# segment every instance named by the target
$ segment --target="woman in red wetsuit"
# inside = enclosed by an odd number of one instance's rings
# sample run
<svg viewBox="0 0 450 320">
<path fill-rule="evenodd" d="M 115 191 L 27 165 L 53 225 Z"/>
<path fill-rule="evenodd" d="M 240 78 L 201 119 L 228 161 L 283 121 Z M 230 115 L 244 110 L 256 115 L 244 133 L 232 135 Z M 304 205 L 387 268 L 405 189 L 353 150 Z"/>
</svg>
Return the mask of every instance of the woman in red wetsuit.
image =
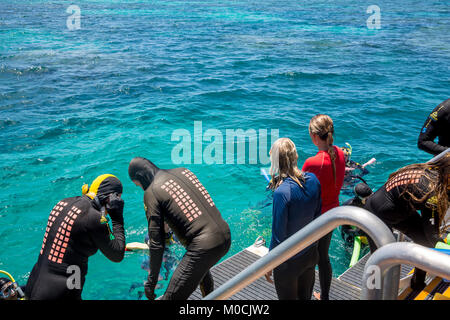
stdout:
<svg viewBox="0 0 450 320">
<path fill-rule="evenodd" d="M 310 119 L 309 131 L 312 141 L 318 148 L 318 153 L 314 156 L 307 159 L 303 166 L 302 171 L 314 173 L 318 179 L 321 185 L 322 205 L 322 214 L 333 208 L 339 206 L 339 194 L 343 184 L 345 172 L 345 158 L 343 152 L 340 148 L 333 145 L 333 140 L 334 128 L 332 119 L 328 116 L 323 114 L 319 114 Z M 328 300 L 332 277 L 332 270 L 328 252 L 332 235 L 332 231 L 318 242 L 319 260 L 319 275 L 321 291 L 320 300 Z"/>
</svg>

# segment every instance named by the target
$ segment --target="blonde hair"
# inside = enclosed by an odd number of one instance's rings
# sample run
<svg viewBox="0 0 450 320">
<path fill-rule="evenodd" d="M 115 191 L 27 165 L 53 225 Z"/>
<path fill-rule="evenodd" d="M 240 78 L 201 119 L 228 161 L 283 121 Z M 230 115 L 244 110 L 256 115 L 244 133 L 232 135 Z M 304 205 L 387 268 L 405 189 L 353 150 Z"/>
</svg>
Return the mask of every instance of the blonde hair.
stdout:
<svg viewBox="0 0 450 320">
<path fill-rule="evenodd" d="M 270 152 L 271 165 L 270 174 L 272 178 L 269 184 L 269 188 L 273 190 L 277 189 L 286 178 L 289 177 L 295 181 L 300 187 L 304 187 L 302 184 L 305 180 L 303 173 L 297 166 L 298 155 L 294 142 L 288 138 L 281 138 L 276 140 L 272 146 Z"/>
<path fill-rule="evenodd" d="M 336 184 L 336 169 L 335 162 L 337 155 L 333 146 L 334 139 L 333 138 L 334 131 L 334 127 L 332 119 L 328 115 L 322 114 L 318 114 L 311 119 L 309 125 L 309 133 L 316 135 L 322 140 L 327 142 L 328 148 L 327 152 L 330 156 L 332 163 L 334 181 Z"/>
</svg>

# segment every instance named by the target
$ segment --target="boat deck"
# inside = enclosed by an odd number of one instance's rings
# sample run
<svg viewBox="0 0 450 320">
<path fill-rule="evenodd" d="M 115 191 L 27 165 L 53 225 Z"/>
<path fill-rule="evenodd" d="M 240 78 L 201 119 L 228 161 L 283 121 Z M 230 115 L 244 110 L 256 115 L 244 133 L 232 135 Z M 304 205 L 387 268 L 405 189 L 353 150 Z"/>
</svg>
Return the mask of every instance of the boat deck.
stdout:
<svg viewBox="0 0 450 320">
<path fill-rule="evenodd" d="M 246 268 L 263 256 L 269 251 L 265 246 L 258 247 L 252 246 L 225 260 L 212 268 L 211 271 L 215 284 L 215 288 L 217 288 Z M 330 300 L 359 300 L 361 295 L 362 287 L 361 283 L 365 265 L 371 254 L 367 254 L 362 258 L 352 267 L 348 269 L 337 278 L 332 279 L 330 294 Z M 410 300 L 436 300 L 436 297 L 442 297 L 438 299 L 450 299 L 450 283 L 427 274 L 426 282 L 427 286 L 425 289 L 417 291 L 412 290 L 407 286 L 399 291 L 399 299 Z M 278 299 L 274 285 L 266 281 L 265 277 L 261 277 L 229 298 L 229 300 L 276 300 Z M 400 279 L 402 279 L 408 276 L 413 269 L 411 265 L 401 265 Z M 189 300 L 202 300 L 201 291 L 197 288 L 195 292 L 189 297 Z M 315 270 L 315 278 L 314 291 L 320 292 L 320 284 L 318 274 L 318 270 Z M 310 298 L 315 300 L 314 295 Z"/>
<path fill-rule="evenodd" d="M 249 266 L 267 252 L 267 248 L 257 251 L 254 250 L 250 247 L 240 252 L 225 260 L 211 269 L 211 272 L 214 279 L 216 288 L 220 286 L 243 270 Z M 233 300 L 278 300 L 274 285 L 266 281 L 265 277 L 261 277 L 245 288 L 235 294 L 228 299 Z M 338 278 L 333 278 L 330 291 L 330 300 L 359 300 L 361 289 L 356 283 L 357 275 L 352 273 L 348 273 L 346 278 L 356 280 L 348 282 Z M 198 289 L 188 298 L 191 300 L 198 300 L 202 298 L 200 290 Z M 314 291 L 320 292 L 320 284 L 317 270 L 316 269 Z M 356 273 L 365 268 L 360 266 L 360 262 L 364 262 L 368 259 L 363 259 L 354 266 Z M 359 277 L 362 278 L 362 270 Z"/>
</svg>

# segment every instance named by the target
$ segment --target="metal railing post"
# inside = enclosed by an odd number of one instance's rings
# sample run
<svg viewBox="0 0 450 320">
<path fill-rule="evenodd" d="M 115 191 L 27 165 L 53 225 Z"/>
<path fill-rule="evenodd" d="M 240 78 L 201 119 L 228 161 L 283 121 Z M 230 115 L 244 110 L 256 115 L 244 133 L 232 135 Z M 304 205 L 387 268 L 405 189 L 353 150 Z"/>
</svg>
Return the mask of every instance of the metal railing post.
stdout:
<svg viewBox="0 0 450 320">
<path fill-rule="evenodd" d="M 450 255 L 445 254 L 440 252 L 414 243 L 406 242 L 398 242 L 385 245 L 374 252 L 368 260 L 365 266 L 362 283 L 363 285 L 361 298 L 365 300 L 371 300 L 375 298 L 377 294 L 377 288 L 372 288 L 371 279 L 374 275 L 373 271 L 378 268 L 378 272 L 382 279 L 391 268 L 404 264 L 413 265 L 418 268 L 446 279 L 450 279 Z"/>
<path fill-rule="evenodd" d="M 349 206 L 341 206 L 328 211 L 310 223 L 280 244 L 266 255 L 259 259 L 204 298 L 206 300 L 223 300 L 228 298 L 279 265 L 310 245 L 317 241 L 340 225 L 353 225 L 363 230 L 374 242 L 377 247 L 381 247 L 389 243 L 395 242 L 395 237 L 387 226 L 377 217 L 368 211 L 359 207 Z M 384 277 L 385 281 L 383 286 L 386 291 L 386 297 L 391 299 L 398 296 L 398 285 L 400 274 L 400 267 L 394 268 L 387 271 Z M 381 290 L 378 297 L 381 300 Z"/>
</svg>

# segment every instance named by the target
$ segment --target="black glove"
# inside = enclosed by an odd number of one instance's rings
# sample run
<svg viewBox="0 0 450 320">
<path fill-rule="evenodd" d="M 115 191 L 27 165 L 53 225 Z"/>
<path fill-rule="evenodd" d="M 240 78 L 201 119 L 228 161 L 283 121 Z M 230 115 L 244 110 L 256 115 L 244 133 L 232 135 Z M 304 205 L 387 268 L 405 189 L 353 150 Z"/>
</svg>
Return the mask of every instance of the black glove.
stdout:
<svg viewBox="0 0 450 320">
<path fill-rule="evenodd" d="M 124 201 L 115 193 L 111 193 L 113 194 L 110 194 L 105 207 L 112 220 L 120 222 L 121 220 L 123 223 L 123 215 Z"/>
<path fill-rule="evenodd" d="M 145 288 L 145 294 L 148 300 L 155 300 L 156 296 L 154 292 L 154 288 L 153 290 L 147 281 L 144 286 Z"/>
</svg>

